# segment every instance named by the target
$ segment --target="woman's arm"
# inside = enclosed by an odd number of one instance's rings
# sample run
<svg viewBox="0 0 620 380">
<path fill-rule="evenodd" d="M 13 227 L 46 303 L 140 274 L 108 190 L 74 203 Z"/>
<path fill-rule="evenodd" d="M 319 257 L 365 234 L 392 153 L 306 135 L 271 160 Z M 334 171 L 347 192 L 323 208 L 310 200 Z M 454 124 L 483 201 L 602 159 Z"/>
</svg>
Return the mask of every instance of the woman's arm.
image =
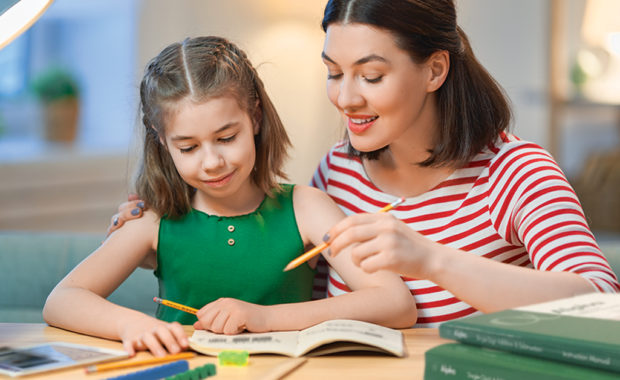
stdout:
<svg viewBox="0 0 620 380">
<path fill-rule="evenodd" d="M 43 312 L 44 320 L 51 325 L 87 334 L 111 339 L 122 340 L 126 350 L 133 356 L 135 349 L 149 349 L 156 355 L 164 355 L 166 351 L 175 352 L 187 347 L 187 340 L 180 324 L 168 324 L 140 312 L 111 303 L 106 299 L 135 269 L 148 255 L 154 255 L 156 245 L 159 219 L 153 212 L 147 212 L 142 219 L 129 222 L 123 229 L 111 235 L 101 246 L 78 265 L 56 286 L 48 297 Z"/>
<path fill-rule="evenodd" d="M 386 271 L 379 271 L 370 275 L 354 265 L 346 250 L 337 257 L 325 257 L 353 291 L 348 294 L 314 301 L 266 306 L 256 305 L 233 299 L 220 299 L 205 306 L 198 313 L 199 320 L 194 327 L 231 334 L 237 333 L 245 329 L 256 332 L 279 330 L 299 330 L 330 319 L 353 319 L 366 321 L 396 328 L 412 327 L 418 318 L 415 301 L 406 285 L 397 274 Z M 305 186 L 296 186 L 293 195 L 296 218 L 304 243 L 310 242 L 316 245 L 322 244 L 324 235 L 328 228 L 345 216 L 329 196 L 319 190 Z"/>
<path fill-rule="evenodd" d="M 352 247 L 352 260 L 368 273 L 385 269 L 411 277 L 430 280 L 452 293 L 459 299 L 484 312 L 489 312 L 595 291 L 618 291 L 620 287 L 616 278 L 598 247 L 589 229 L 577 197 L 557 165 L 545 151 L 532 144 L 521 143 L 507 146 L 489 166 L 488 189 L 485 193 L 487 211 L 485 220 L 496 232 L 497 236 L 513 247 L 523 247 L 533 268 L 526 268 L 497 261 L 437 243 L 423 236 L 389 214 L 361 214 L 349 216 L 330 230 L 332 252 L 336 254 L 345 248 Z"/>
<path fill-rule="evenodd" d="M 421 235 L 402 222 L 387 214 L 357 214 L 350 216 L 330 230 L 332 254 L 339 256 L 342 249 L 354 245 L 351 255 L 352 261 L 362 269 L 370 273 L 381 270 L 388 270 L 414 278 L 427 279 L 448 290 L 459 299 L 484 312 L 489 312 L 595 291 L 595 289 L 587 280 L 575 273 L 542 271 L 503 263 L 481 257 L 432 241 Z"/>
</svg>

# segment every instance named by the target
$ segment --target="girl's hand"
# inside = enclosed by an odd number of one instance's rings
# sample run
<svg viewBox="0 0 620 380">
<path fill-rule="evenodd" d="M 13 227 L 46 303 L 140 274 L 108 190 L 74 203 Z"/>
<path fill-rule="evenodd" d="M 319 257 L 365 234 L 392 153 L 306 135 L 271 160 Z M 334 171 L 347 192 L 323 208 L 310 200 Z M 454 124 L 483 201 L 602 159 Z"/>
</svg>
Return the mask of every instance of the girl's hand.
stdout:
<svg viewBox="0 0 620 380">
<path fill-rule="evenodd" d="M 146 210 L 144 201 L 140 200 L 136 194 L 130 194 L 128 197 L 128 201 L 121 204 L 118 208 L 118 212 L 112 216 L 110 224 L 107 231 L 107 236 L 118 229 L 123 226 L 126 221 L 139 218 L 143 216 L 143 211 Z"/>
<path fill-rule="evenodd" d="M 229 298 L 221 298 L 206 305 L 197 312 L 198 321 L 194 325 L 194 329 L 203 329 L 212 331 L 216 333 L 221 333 L 230 335 L 239 333 L 245 330 L 253 332 L 264 332 L 269 331 L 267 327 L 267 307 L 246 302 L 237 299 Z"/>
<path fill-rule="evenodd" d="M 137 351 L 148 350 L 154 355 L 159 357 L 164 356 L 168 353 L 175 354 L 188 348 L 189 344 L 187 337 L 183 328 L 178 322 L 167 323 L 150 317 L 148 322 L 141 318 L 123 325 L 120 334 L 121 339 L 125 350 L 130 356 L 134 356 Z"/>
<path fill-rule="evenodd" d="M 434 255 L 432 253 L 441 246 L 415 231 L 404 223 L 388 213 L 379 213 L 371 214 L 365 213 L 351 215 L 335 225 L 328 231 L 330 245 L 329 250 L 331 255 L 335 256 L 345 248 L 351 247 L 351 258 L 354 263 L 367 273 L 373 273 L 380 270 L 387 270 L 415 278 L 429 278 Z"/>
</svg>

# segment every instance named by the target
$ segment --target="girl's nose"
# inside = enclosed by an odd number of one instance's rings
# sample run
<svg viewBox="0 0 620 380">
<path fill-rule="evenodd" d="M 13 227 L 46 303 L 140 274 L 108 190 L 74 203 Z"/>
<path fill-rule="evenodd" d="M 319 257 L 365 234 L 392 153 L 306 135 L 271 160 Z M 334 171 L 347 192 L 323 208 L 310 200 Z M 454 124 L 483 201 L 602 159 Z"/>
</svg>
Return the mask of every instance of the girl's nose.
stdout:
<svg viewBox="0 0 620 380">
<path fill-rule="evenodd" d="M 220 152 L 216 149 L 205 149 L 205 151 L 202 160 L 202 169 L 206 171 L 217 169 L 223 165 L 224 161 L 223 157 Z"/>
</svg>

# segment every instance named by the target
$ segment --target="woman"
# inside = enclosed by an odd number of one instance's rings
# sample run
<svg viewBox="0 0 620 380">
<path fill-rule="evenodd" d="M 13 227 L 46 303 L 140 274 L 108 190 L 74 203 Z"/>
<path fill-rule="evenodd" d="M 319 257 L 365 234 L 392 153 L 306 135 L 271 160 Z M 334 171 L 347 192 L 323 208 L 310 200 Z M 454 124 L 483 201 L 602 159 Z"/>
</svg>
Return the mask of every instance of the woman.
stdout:
<svg viewBox="0 0 620 380">
<path fill-rule="evenodd" d="M 501 88 L 475 58 L 465 34 L 457 25 L 455 6 L 452 0 L 329 0 L 322 24 L 326 37 L 322 57 L 328 70 L 327 89 L 329 99 L 342 114 L 348 129 L 345 141 L 335 146 L 320 163 L 312 183 L 329 194 L 349 216 L 331 228 L 327 237 L 332 256 L 353 245 L 352 259 L 367 272 L 387 269 L 401 274 L 415 298 L 418 310 L 417 327 L 433 327 L 442 322 L 481 312 L 489 312 L 594 291 L 619 291 L 620 285 L 596 243 L 572 188 L 551 156 L 537 145 L 522 141 L 507 132 L 512 117 L 508 102 Z M 349 291 L 337 274 L 330 270 L 327 293 L 335 296 Z M 378 206 L 402 195 L 407 200 L 388 214 L 374 214 Z M 121 212 L 115 219 L 118 225 L 129 218 L 136 201 L 121 206 Z"/>
</svg>

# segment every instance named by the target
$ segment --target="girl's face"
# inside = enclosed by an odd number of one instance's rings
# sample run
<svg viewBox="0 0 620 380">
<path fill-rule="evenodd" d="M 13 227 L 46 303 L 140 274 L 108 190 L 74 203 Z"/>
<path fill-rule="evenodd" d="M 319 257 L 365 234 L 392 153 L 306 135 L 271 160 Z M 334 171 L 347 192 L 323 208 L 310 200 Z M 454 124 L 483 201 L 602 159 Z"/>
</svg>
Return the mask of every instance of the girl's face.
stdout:
<svg viewBox="0 0 620 380">
<path fill-rule="evenodd" d="M 408 54 L 395 44 L 393 35 L 386 31 L 363 24 L 333 24 L 328 27 L 322 57 L 328 70 L 327 91 L 330 100 L 342 114 L 347 125 L 350 142 L 357 150 L 365 152 L 373 151 L 390 145 L 398 139 L 410 142 L 422 139 L 421 143 L 428 145 L 432 136 L 432 116 L 434 112 L 428 101 L 430 92 L 429 84 L 432 74 L 427 64 L 415 64 Z"/>
<path fill-rule="evenodd" d="M 254 189 L 251 175 L 255 162 L 255 147 L 254 136 L 260 129 L 252 121 L 247 112 L 240 107 L 234 97 L 225 96 L 211 99 L 198 104 L 188 100 L 181 101 L 167 126 L 165 142 L 179 174 L 185 182 L 198 190 L 197 197 L 208 202 L 219 202 L 245 196 Z"/>
</svg>

